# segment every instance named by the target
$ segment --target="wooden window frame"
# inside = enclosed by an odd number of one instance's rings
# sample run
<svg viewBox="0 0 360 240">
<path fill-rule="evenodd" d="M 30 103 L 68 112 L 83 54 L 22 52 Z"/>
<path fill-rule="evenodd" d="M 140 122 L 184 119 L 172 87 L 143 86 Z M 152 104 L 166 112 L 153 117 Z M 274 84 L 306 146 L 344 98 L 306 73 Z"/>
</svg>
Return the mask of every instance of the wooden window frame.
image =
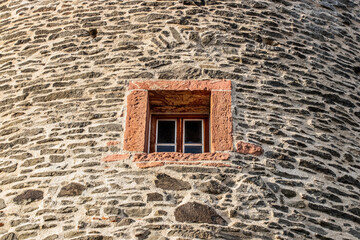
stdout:
<svg viewBox="0 0 360 240">
<path fill-rule="evenodd" d="M 202 131 L 203 135 L 203 152 L 209 152 L 210 138 L 209 115 L 201 114 L 151 114 L 151 118 L 150 123 L 151 126 L 149 130 L 150 131 L 149 135 L 150 137 L 149 141 L 150 143 L 148 149 L 148 153 L 152 153 L 156 151 L 157 124 L 158 120 L 176 120 L 176 137 L 175 135 L 176 143 L 176 152 L 182 153 L 184 150 L 184 124 L 185 120 L 203 120 L 203 127 Z"/>
</svg>

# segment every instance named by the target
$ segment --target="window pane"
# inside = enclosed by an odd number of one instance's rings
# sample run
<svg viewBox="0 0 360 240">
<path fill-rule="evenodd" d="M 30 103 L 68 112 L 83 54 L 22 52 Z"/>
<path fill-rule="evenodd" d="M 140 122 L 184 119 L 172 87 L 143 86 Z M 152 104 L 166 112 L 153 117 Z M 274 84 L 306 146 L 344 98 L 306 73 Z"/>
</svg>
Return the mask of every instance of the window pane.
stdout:
<svg viewBox="0 0 360 240">
<path fill-rule="evenodd" d="M 202 142 L 202 121 L 185 121 L 185 143 L 197 143 L 201 144 Z"/>
<path fill-rule="evenodd" d="M 185 153 L 202 153 L 202 146 L 185 146 Z"/>
<path fill-rule="evenodd" d="M 169 121 L 159 120 L 158 123 L 158 134 L 157 143 L 175 143 L 175 121 Z"/>
<path fill-rule="evenodd" d="M 157 148 L 156 152 L 175 152 L 175 146 L 157 146 Z"/>
</svg>

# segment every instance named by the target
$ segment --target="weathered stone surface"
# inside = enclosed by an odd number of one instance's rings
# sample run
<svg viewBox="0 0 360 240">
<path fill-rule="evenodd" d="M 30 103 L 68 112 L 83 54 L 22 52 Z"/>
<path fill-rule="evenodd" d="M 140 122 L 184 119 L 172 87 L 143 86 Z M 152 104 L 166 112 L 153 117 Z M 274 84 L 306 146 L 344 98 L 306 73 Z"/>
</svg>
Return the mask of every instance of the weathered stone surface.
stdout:
<svg viewBox="0 0 360 240">
<path fill-rule="evenodd" d="M 201 90 L 205 90 L 209 91 L 214 90 L 231 90 L 231 81 L 227 80 L 214 80 L 208 81 L 210 80 L 194 81 L 190 80 L 180 81 L 167 81 L 161 80 L 163 81 L 132 81 L 129 86 L 129 90 L 139 89 L 152 90 L 177 90 L 175 91 L 188 90 L 192 91 Z"/>
<path fill-rule="evenodd" d="M 278 0 L 216 0 L 56 1 L 0 1 L 0 196 L 6 207 L 0 210 L 0 237 L 38 240 L 107 238 L 129 240 L 141 238 L 167 239 L 359 239 L 360 198 L 359 189 L 360 126 L 359 1 L 342 0 L 300 1 Z M 127 111 L 135 102 L 138 113 L 145 115 L 147 106 L 139 101 L 152 103 L 160 99 L 165 111 L 208 111 L 209 105 L 217 105 L 221 111 L 226 112 L 218 103 L 224 100 L 209 102 L 209 95 L 231 93 L 232 141 L 235 152 L 219 151 L 210 156 L 171 154 L 147 155 L 146 126 L 133 117 L 131 127 L 134 132 L 140 131 L 143 138 L 134 137 L 129 145 L 125 138 Z M 174 214 L 176 208 L 190 200 L 210 206 L 227 221 L 228 225 L 176 221 Z M 156 187 L 153 177 L 161 173 L 189 184 L 191 188 L 179 192 Z M 41 190 L 44 200 L 36 199 L 29 205 L 18 205 L 13 199 L 28 190 Z M 83 184 L 87 188 L 77 196 L 57 197 L 62 187 L 73 182 Z M 259 155 L 236 153 L 238 141 L 259 145 L 265 152 Z M 132 92 L 141 92 L 132 102 L 126 99 Z M 174 93 L 181 96 L 178 101 L 171 98 Z M 161 111 L 154 104 L 149 111 Z M 214 128 L 223 136 L 224 129 Z M 137 148 L 128 152 L 126 146 Z M 108 157 L 115 162 L 103 162 Z M 223 185 L 232 191 L 222 191 Z"/>
<path fill-rule="evenodd" d="M 27 190 L 20 194 L 13 199 L 13 201 L 17 204 L 28 204 L 33 202 L 36 201 L 43 199 L 43 191 L 37 190 Z"/>
<path fill-rule="evenodd" d="M 231 91 L 214 91 L 211 95 L 210 126 L 211 124 L 211 152 L 233 150 L 233 144 L 232 135 L 233 133 L 232 122 L 231 103 L 232 105 L 231 95 Z"/>
<path fill-rule="evenodd" d="M 180 222 L 199 223 L 207 223 L 212 224 L 227 225 L 227 223 L 222 217 L 218 215 L 214 209 L 206 205 L 200 204 L 196 202 L 190 202 L 177 207 L 174 213 L 175 219 Z"/>
<path fill-rule="evenodd" d="M 114 155 L 110 155 L 103 158 L 102 161 L 106 162 L 110 162 L 123 160 L 131 158 L 130 157 L 130 155 L 128 154 L 112 154 Z"/>
<path fill-rule="evenodd" d="M 293 198 L 297 195 L 296 192 L 289 189 L 281 189 L 281 193 L 288 198 Z"/>
<path fill-rule="evenodd" d="M 98 133 L 115 132 L 121 132 L 122 130 L 122 125 L 120 124 L 104 124 L 106 125 L 102 125 L 95 127 L 90 127 L 89 130 L 90 133 Z"/>
<path fill-rule="evenodd" d="M 133 218 L 142 218 L 148 216 L 152 211 L 151 209 L 145 208 L 128 208 L 130 209 L 126 209 L 125 212 L 126 215 Z"/>
<path fill-rule="evenodd" d="M 58 197 L 67 197 L 78 196 L 82 194 L 82 192 L 87 188 L 83 185 L 78 183 L 73 182 L 71 183 L 66 185 L 62 187 L 58 195 Z"/>
<path fill-rule="evenodd" d="M 205 160 L 210 161 L 221 161 L 228 160 L 230 156 L 228 153 L 206 153 L 194 154 L 184 153 L 158 152 L 154 152 L 156 153 L 144 154 L 135 154 L 133 161 L 136 162 L 157 161 L 175 161 L 173 162 L 180 161 L 201 161 Z"/>
<path fill-rule="evenodd" d="M 163 195 L 159 193 L 148 193 L 147 196 L 147 200 L 148 202 L 153 201 L 162 201 L 163 199 Z"/>
<path fill-rule="evenodd" d="M 17 235 L 14 233 L 8 233 L 4 235 L 1 237 L 1 240 L 18 240 Z"/>
<path fill-rule="evenodd" d="M 72 239 L 74 240 L 113 240 L 114 238 L 110 236 L 96 235 L 88 235 L 90 236 L 86 236 L 75 238 Z"/>
<path fill-rule="evenodd" d="M 0 199 L 0 210 L 6 208 L 5 200 L 4 199 Z"/>
<path fill-rule="evenodd" d="M 160 188 L 166 190 L 171 190 L 176 191 L 187 190 L 191 189 L 191 187 L 189 183 L 185 181 L 180 180 L 175 178 L 170 177 L 169 175 L 163 174 L 158 174 L 156 177 L 155 184 L 157 188 Z"/>
<path fill-rule="evenodd" d="M 148 103 L 147 105 L 148 93 L 145 91 L 132 91 L 127 98 L 127 104 L 128 108 L 127 111 L 126 124 L 124 136 L 124 150 L 145 152 L 145 147 L 146 139 L 145 139 L 147 131 L 146 132 L 147 126 L 146 128 L 148 117 Z"/>
<path fill-rule="evenodd" d="M 217 195 L 232 191 L 230 189 L 230 188 L 224 185 L 223 185 L 216 181 L 212 180 L 207 182 L 206 182 L 199 185 L 198 188 L 201 191 L 209 194 L 213 194 Z"/>
<path fill-rule="evenodd" d="M 245 154 L 249 154 L 257 156 L 259 156 L 263 154 L 263 150 L 260 146 L 253 144 L 240 141 L 236 143 L 236 150 L 238 153 Z"/>
</svg>

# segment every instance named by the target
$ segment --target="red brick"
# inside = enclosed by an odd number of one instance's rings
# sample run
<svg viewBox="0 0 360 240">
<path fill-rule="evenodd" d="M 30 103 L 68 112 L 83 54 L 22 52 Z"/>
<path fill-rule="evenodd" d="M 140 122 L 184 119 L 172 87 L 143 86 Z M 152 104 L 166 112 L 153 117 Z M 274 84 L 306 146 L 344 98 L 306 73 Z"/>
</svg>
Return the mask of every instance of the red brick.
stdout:
<svg viewBox="0 0 360 240">
<path fill-rule="evenodd" d="M 222 151 L 233 151 L 232 130 L 232 124 L 231 101 L 231 91 L 212 91 L 211 94 L 211 114 L 210 118 L 211 134 L 211 152 Z"/>
<path fill-rule="evenodd" d="M 146 139 L 148 115 L 149 110 L 148 105 L 148 91 L 132 91 L 127 98 L 127 108 L 126 125 L 124 137 L 124 150 L 130 151 L 134 151 L 145 152 L 146 148 L 146 143 L 147 143 Z"/>
<path fill-rule="evenodd" d="M 139 89 L 150 90 L 188 90 L 192 91 L 197 90 L 209 90 L 207 91 L 216 90 L 231 90 L 231 81 L 227 80 L 178 80 L 174 81 L 170 80 L 161 80 L 157 81 L 151 80 L 145 81 L 136 81 L 130 82 L 129 86 L 129 90 Z"/>
<path fill-rule="evenodd" d="M 259 156 L 263 154 L 263 150 L 261 146 L 245 142 L 239 141 L 236 145 L 237 150 L 235 150 L 239 153 L 245 154 L 249 154 L 257 156 Z"/>
<path fill-rule="evenodd" d="M 133 161 L 136 162 L 160 161 L 171 161 L 175 162 L 180 161 L 204 161 L 202 160 L 219 161 L 228 160 L 230 156 L 228 153 L 204 153 L 196 154 L 171 152 L 173 153 L 164 152 L 160 153 L 156 152 L 155 153 L 145 154 L 135 154 Z"/>
<path fill-rule="evenodd" d="M 130 155 L 128 154 L 113 154 L 115 155 L 110 155 L 103 158 L 102 161 L 107 162 L 119 161 L 120 160 L 129 159 L 130 157 Z"/>
</svg>

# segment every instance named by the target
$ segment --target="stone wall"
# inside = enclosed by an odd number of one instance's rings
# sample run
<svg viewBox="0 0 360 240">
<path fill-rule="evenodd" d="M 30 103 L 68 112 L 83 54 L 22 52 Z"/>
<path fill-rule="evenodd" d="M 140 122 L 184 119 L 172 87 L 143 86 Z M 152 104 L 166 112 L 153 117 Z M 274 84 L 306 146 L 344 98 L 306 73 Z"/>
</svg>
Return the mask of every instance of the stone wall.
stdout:
<svg viewBox="0 0 360 240">
<path fill-rule="evenodd" d="M 354 0 L 174 0 L 82 1 L 78 0 L 50 1 L 0 0 L 0 239 L 74 239 L 78 240 L 147 239 L 360 239 L 360 138 L 359 134 L 360 104 L 360 4 Z M 238 144 L 239 152 L 231 152 L 223 167 L 183 165 L 169 165 L 140 169 L 132 160 L 133 154 L 123 150 L 127 88 L 130 80 L 226 79 L 232 82 L 233 141 Z"/>
</svg>

